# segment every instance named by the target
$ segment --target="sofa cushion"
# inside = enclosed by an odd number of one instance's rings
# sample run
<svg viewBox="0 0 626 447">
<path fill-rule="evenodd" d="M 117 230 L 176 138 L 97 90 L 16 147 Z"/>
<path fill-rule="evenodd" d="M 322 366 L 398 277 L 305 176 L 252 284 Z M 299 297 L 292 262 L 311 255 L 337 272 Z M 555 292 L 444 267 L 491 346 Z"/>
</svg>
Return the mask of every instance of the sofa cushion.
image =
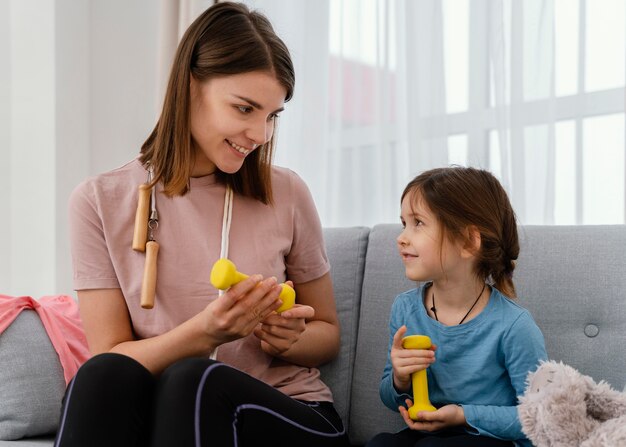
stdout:
<svg viewBox="0 0 626 447">
<path fill-rule="evenodd" d="M 331 272 L 338 316 L 341 328 L 341 341 L 340 352 L 337 358 L 320 368 L 324 382 L 330 387 L 333 393 L 335 405 L 347 428 L 349 423 L 348 416 L 350 409 L 351 383 L 356 345 L 360 299 L 369 229 L 365 227 L 353 227 L 351 228 L 332 228 L 324 229 L 324 236 L 326 244 L 328 257 L 331 265 Z"/>
<path fill-rule="evenodd" d="M 65 389 L 65 382 L 62 368 L 58 357 L 37 313 L 32 310 L 23 310 L 12 323 L 0 336 L 0 418 L 0 440 L 13 440 L 28 436 L 34 436 L 52 433 L 56 430 L 60 413 L 62 399 Z"/>
<path fill-rule="evenodd" d="M 45 437 L 41 437 L 24 439 L 13 441 L 0 441 L 0 447 L 54 447 L 54 436 L 47 436 Z"/>
</svg>

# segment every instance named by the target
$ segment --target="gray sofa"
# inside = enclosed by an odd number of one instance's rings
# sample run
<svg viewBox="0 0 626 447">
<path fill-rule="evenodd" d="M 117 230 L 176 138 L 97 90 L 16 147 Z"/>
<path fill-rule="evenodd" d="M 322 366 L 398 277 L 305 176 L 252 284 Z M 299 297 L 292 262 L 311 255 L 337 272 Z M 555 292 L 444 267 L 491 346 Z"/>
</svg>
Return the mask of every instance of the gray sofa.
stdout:
<svg viewBox="0 0 626 447">
<path fill-rule="evenodd" d="M 544 334 L 549 358 L 565 362 L 597 380 L 604 380 L 621 391 L 626 381 L 626 225 L 609 226 L 520 226 L 521 253 L 514 276 L 520 303 L 530 310 Z M 378 386 L 385 360 L 388 336 L 388 317 L 392 301 L 397 294 L 416 286 L 404 278 L 404 269 L 395 247 L 395 239 L 401 228 L 395 224 L 382 224 L 372 227 L 326 228 L 325 235 L 332 271 L 338 310 L 342 327 L 342 345 L 339 357 L 322 368 L 323 377 L 333 390 L 336 405 L 346 423 L 353 445 L 361 445 L 377 432 L 396 430 L 403 426 L 400 416 L 383 405 L 379 399 Z M 0 442 L 0 447 L 52 446 L 52 438 Z M 59 371 L 58 365 L 41 365 L 42 370 Z"/>
</svg>

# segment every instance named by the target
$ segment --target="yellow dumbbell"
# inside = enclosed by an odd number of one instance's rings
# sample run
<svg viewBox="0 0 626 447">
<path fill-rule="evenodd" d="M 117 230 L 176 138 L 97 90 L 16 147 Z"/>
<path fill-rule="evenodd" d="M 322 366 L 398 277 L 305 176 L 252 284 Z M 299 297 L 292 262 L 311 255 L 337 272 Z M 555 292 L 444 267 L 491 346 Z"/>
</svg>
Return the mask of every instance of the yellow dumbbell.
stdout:
<svg viewBox="0 0 626 447">
<path fill-rule="evenodd" d="M 418 420 L 417 413 L 421 411 L 436 411 L 436 409 L 429 401 L 427 378 L 426 369 L 415 372 L 411 375 L 413 392 L 413 406 L 408 409 L 409 417 L 413 420 Z M 407 349 L 429 349 L 432 345 L 431 340 L 428 336 L 422 335 L 411 335 L 405 337 L 402 339 L 403 347 Z"/>
<path fill-rule="evenodd" d="M 221 290 L 225 290 L 250 276 L 237 271 L 235 264 L 231 261 L 225 258 L 222 258 L 215 262 L 211 272 L 210 280 L 214 287 Z M 281 306 L 275 312 L 280 313 L 289 309 L 295 304 L 295 292 L 293 288 L 288 285 L 283 283 L 281 284 L 282 288 L 279 298 L 282 302 Z"/>
</svg>

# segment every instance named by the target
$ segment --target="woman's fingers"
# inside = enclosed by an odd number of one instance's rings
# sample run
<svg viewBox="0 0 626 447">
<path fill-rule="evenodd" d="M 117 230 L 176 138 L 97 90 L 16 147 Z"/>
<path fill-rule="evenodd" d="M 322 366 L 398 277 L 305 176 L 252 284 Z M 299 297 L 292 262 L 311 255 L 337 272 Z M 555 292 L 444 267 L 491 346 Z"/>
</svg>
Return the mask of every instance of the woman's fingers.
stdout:
<svg viewBox="0 0 626 447">
<path fill-rule="evenodd" d="M 209 305 L 212 310 L 209 325 L 214 327 L 214 331 L 223 334 L 217 338 L 233 339 L 246 336 L 261 322 L 274 312 L 282 304 L 278 298 L 281 288 L 274 277 L 263 279 L 261 275 L 253 275 L 238 283 L 229 289 L 220 297 Z"/>
</svg>

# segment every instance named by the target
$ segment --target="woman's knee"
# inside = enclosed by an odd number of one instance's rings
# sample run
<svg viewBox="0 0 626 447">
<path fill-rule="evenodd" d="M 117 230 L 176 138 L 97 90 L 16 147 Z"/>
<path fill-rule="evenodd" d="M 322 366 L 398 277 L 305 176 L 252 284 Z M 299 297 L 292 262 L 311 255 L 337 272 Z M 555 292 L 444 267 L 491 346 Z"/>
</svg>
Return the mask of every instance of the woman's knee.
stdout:
<svg viewBox="0 0 626 447">
<path fill-rule="evenodd" d="M 197 394 L 207 370 L 223 364 L 207 359 L 191 358 L 179 361 L 167 368 L 160 377 L 157 383 L 157 390 L 155 396 L 153 433 L 152 431 L 153 445 L 158 446 L 185 445 L 195 445 L 195 430 Z"/>
<path fill-rule="evenodd" d="M 187 358 L 179 361 L 173 364 L 164 371 L 158 380 L 157 391 L 156 395 L 157 401 L 157 405 L 161 405 L 165 404 L 171 408 L 175 408 L 181 405 L 189 405 L 186 403 L 195 401 L 196 395 L 199 389 L 207 385 L 207 380 L 212 380 L 210 371 L 220 366 L 224 366 L 223 364 L 209 359 L 199 358 Z"/>
<path fill-rule="evenodd" d="M 73 380 L 73 388 L 80 388 L 85 392 L 106 396 L 109 393 L 124 393 L 142 391 L 148 388 L 152 388 L 154 379 L 152 375 L 145 367 L 135 360 L 127 356 L 114 353 L 104 353 L 95 356 L 90 359 L 81 366 Z"/>
<path fill-rule="evenodd" d="M 171 389 L 176 390 L 187 388 L 191 388 L 195 389 L 205 373 L 209 369 L 215 365 L 221 365 L 221 363 L 209 359 L 197 358 L 188 358 L 179 361 L 168 367 L 162 374 L 159 380 L 159 387 L 163 390 Z"/>
</svg>

